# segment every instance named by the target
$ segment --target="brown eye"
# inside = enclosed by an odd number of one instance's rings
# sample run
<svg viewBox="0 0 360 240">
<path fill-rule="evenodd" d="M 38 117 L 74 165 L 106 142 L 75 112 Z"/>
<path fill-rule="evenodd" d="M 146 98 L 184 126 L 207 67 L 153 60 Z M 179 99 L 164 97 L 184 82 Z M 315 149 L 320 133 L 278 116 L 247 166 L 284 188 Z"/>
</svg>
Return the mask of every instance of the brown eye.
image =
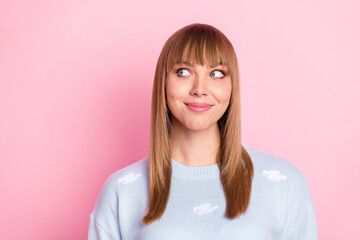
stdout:
<svg viewBox="0 0 360 240">
<path fill-rule="evenodd" d="M 176 73 L 178 76 L 182 76 L 183 73 L 186 72 L 184 73 L 188 72 L 188 70 L 184 68 L 181 68 L 177 70 Z"/>
<path fill-rule="evenodd" d="M 211 74 L 211 76 L 218 78 L 222 78 L 226 76 L 224 72 L 220 70 L 214 70 Z M 219 77 L 219 75 L 216 76 L 216 74 L 212 74 L 215 72 L 220 72 L 221 73 Z"/>
</svg>

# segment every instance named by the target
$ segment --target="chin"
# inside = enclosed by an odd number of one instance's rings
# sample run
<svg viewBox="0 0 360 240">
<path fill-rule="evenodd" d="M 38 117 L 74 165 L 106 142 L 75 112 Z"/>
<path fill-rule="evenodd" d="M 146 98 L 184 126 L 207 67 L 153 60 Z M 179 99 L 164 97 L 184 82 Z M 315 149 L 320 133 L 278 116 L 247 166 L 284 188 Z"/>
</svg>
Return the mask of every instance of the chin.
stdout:
<svg viewBox="0 0 360 240">
<path fill-rule="evenodd" d="M 210 128 L 210 126 L 208 125 L 200 125 L 202 124 L 198 125 L 194 124 L 190 126 L 186 126 L 185 124 L 185 126 L 188 130 L 197 131 L 205 130 Z"/>
</svg>

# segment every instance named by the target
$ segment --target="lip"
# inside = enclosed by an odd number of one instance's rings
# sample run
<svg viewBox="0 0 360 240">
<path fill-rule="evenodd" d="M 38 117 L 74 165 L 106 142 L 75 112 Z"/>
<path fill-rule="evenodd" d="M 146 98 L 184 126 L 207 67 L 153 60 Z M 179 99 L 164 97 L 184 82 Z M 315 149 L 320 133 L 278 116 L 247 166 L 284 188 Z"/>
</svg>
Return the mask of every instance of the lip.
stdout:
<svg viewBox="0 0 360 240">
<path fill-rule="evenodd" d="M 184 103 L 189 106 L 200 107 L 211 107 L 212 105 L 205 103 L 191 102 L 187 103 Z"/>
<path fill-rule="evenodd" d="M 204 103 L 185 103 L 185 104 L 191 111 L 198 112 L 203 112 L 209 110 L 212 106 L 212 105 Z"/>
</svg>

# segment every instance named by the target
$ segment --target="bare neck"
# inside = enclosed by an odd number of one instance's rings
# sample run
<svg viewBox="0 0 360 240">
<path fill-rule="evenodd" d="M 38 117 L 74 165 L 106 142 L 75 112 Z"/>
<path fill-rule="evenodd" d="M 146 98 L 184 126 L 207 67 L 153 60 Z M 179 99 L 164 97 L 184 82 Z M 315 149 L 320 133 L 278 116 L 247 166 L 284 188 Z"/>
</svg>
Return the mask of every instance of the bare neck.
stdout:
<svg viewBox="0 0 360 240">
<path fill-rule="evenodd" d="M 185 165 L 192 166 L 206 166 L 216 164 L 216 156 L 220 143 L 220 132 L 218 127 L 216 123 L 206 129 L 196 130 L 189 129 L 184 126 L 176 120 L 172 122 L 172 129 L 170 134 L 171 154 L 172 158 L 177 161 Z"/>
</svg>

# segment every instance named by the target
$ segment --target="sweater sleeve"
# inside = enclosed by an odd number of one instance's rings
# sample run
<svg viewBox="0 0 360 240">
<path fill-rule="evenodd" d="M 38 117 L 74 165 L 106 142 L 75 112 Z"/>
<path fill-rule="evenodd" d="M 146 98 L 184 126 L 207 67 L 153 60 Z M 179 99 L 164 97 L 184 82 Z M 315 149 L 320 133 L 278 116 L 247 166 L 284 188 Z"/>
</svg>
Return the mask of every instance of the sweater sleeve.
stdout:
<svg viewBox="0 0 360 240">
<path fill-rule="evenodd" d="M 116 180 L 111 174 L 107 179 L 103 185 L 98 196 L 95 206 L 93 210 L 90 215 L 90 220 L 88 232 L 88 240 L 121 240 L 120 230 L 119 225 L 118 219 L 119 219 L 118 215 L 117 202 L 118 198 L 116 190 Z"/>
<path fill-rule="evenodd" d="M 115 238 L 110 235 L 102 226 L 95 222 L 94 217 L 91 213 L 90 216 L 90 221 L 88 233 L 88 240 L 115 240 Z"/>
<path fill-rule="evenodd" d="M 295 166 L 292 170 L 288 177 L 287 203 L 286 206 L 286 220 L 281 240 L 318 240 L 318 233 L 315 212 L 309 189 L 308 184 L 303 174 L 299 168 Z"/>
</svg>

